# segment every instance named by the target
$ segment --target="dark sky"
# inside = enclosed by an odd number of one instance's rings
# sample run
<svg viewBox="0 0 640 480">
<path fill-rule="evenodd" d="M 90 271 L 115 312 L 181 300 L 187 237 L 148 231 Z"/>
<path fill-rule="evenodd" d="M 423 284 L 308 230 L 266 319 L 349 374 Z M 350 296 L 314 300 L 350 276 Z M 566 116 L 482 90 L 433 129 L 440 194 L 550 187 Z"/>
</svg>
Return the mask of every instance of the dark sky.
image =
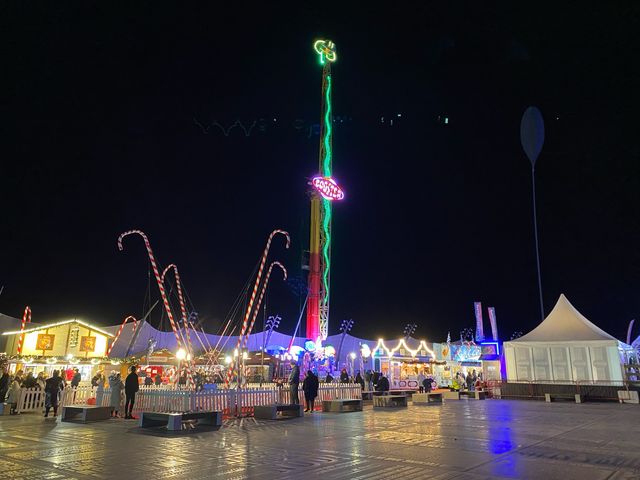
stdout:
<svg viewBox="0 0 640 480">
<path fill-rule="evenodd" d="M 286 252 L 281 241 L 274 242 L 273 257 L 285 261 L 292 276 L 300 276 L 301 251 L 308 244 L 307 178 L 317 172 L 318 138 L 313 129 L 320 116 L 320 70 L 310 44 L 318 35 L 334 40 L 340 56 L 334 68 L 334 173 L 347 191 L 347 199 L 335 208 L 331 324 L 333 333 L 345 317 L 355 319 L 354 335 L 398 337 L 407 322 L 417 322 L 416 336 L 438 341 L 473 324 L 473 301 L 495 306 L 503 338 L 533 328 L 539 320 L 531 212 L 531 169 L 518 141 L 521 115 L 530 104 L 544 112 L 547 139 L 536 170 L 544 297 L 547 314 L 561 292 L 599 326 L 622 339 L 629 319 L 640 315 L 640 154 L 638 110 L 639 7 L 637 2 L 557 2 L 547 9 L 539 3 L 431 2 L 399 9 L 327 7 L 323 4 L 291 10 L 265 3 L 259 8 L 244 3 L 235 11 L 222 11 L 217 3 L 168 5 L 163 2 L 128 2 L 125 8 L 108 2 L 4 2 L 0 16 L 2 121 L 0 196 L 2 203 L 0 266 L 0 312 L 19 317 L 25 304 L 32 305 L 34 322 L 74 316 L 101 324 L 116 324 L 127 314 L 140 314 L 147 289 L 148 263 L 141 238 L 127 238 L 125 252 L 117 251 L 116 240 L 120 232 L 136 227 L 148 233 L 160 264 L 177 263 L 193 303 L 211 331 L 216 331 L 253 270 L 270 230 L 283 227 L 292 233 L 292 248 Z M 283 315 L 282 332 L 291 333 L 300 303 L 277 275 L 269 289 L 268 312 Z M 239 120 L 244 127 L 222 132 Z M 159 309 L 151 321 L 160 322 Z"/>
</svg>

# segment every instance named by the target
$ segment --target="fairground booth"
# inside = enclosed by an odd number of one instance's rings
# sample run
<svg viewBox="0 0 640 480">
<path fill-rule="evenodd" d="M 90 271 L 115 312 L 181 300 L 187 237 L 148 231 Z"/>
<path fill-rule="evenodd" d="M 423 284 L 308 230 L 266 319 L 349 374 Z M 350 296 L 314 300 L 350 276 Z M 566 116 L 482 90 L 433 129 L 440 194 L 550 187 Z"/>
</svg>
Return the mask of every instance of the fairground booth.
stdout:
<svg viewBox="0 0 640 480">
<path fill-rule="evenodd" d="M 52 374 L 53 370 L 60 370 L 69 380 L 73 375 L 73 369 L 77 368 L 81 373 L 83 381 L 89 381 L 96 372 L 105 369 L 111 362 L 107 357 L 108 344 L 113 335 L 98 327 L 77 319 L 71 319 L 54 323 L 27 328 L 22 331 L 18 329 L 3 332 L 4 346 L 9 363 L 9 368 L 12 373 L 22 369 L 25 373 L 31 371 L 36 375 L 43 370 L 48 377 Z"/>
<path fill-rule="evenodd" d="M 372 351 L 374 360 L 374 369 L 384 374 L 389 379 L 390 389 L 419 389 L 419 376 L 432 377 L 437 381 L 435 367 L 439 363 L 433 350 L 434 344 L 410 338 L 403 339 L 388 341 L 380 339 Z"/>
</svg>

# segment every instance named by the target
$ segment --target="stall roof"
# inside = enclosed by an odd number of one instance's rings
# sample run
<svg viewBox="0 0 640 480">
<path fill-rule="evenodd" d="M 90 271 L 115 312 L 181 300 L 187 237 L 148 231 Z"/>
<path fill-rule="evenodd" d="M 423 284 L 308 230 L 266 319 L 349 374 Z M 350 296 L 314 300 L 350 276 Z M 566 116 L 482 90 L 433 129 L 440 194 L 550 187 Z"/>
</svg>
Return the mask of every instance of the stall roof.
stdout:
<svg viewBox="0 0 640 480">
<path fill-rule="evenodd" d="M 89 329 L 100 333 L 109 337 L 115 336 L 100 328 L 79 320 L 75 319 L 71 319 L 63 321 L 45 325 L 39 325 L 35 327 L 27 329 L 21 332 L 20 330 L 3 332 L 2 335 L 14 335 L 24 333 L 28 333 L 45 329 L 52 328 L 71 323 L 76 323 L 81 325 Z"/>
<path fill-rule="evenodd" d="M 555 306 L 549 315 L 541 322 L 539 326 L 527 334 L 517 339 L 511 341 L 508 343 L 531 342 L 585 341 L 619 341 L 601 329 L 584 317 L 568 300 L 563 293 L 561 294 Z"/>
</svg>

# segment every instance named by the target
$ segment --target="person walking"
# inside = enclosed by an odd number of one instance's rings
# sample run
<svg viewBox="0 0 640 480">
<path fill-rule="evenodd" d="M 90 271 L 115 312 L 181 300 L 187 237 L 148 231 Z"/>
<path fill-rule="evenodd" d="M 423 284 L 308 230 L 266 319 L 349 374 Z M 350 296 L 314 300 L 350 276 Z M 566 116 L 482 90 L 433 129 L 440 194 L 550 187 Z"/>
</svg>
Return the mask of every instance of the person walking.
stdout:
<svg viewBox="0 0 640 480">
<path fill-rule="evenodd" d="M 298 366 L 296 362 L 292 360 L 291 364 L 292 368 L 288 380 L 290 388 L 290 404 L 299 405 L 298 393 L 298 389 L 300 381 L 300 371 Z"/>
<path fill-rule="evenodd" d="M 110 397 L 111 417 L 113 418 L 117 418 L 121 403 L 121 397 L 124 386 L 122 382 L 120 373 L 113 371 L 109 378 L 109 384 L 111 391 Z"/>
<path fill-rule="evenodd" d="M 130 372 L 125 381 L 125 394 L 126 398 L 125 405 L 125 419 L 136 419 L 132 414 L 133 407 L 135 402 L 135 398 L 136 394 L 139 390 L 139 379 L 136 373 L 136 365 L 130 367 Z"/>
<path fill-rule="evenodd" d="M 52 376 L 45 381 L 45 411 L 44 418 L 48 417 L 50 409 L 53 408 L 53 416 L 56 417 L 59 403 L 59 397 L 60 393 L 64 387 L 64 382 L 60 374 L 59 370 L 54 370 Z"/>
<path fill-rule="evenodd" d="M 319 384 L 319 380 L 317 376 L 309 369 L 303 382 L 303 390 L 305 398 L 306 403 L 306 407 L 305 412 L 313 413 L 315 400 L 318 394 Z"/>
</svg>

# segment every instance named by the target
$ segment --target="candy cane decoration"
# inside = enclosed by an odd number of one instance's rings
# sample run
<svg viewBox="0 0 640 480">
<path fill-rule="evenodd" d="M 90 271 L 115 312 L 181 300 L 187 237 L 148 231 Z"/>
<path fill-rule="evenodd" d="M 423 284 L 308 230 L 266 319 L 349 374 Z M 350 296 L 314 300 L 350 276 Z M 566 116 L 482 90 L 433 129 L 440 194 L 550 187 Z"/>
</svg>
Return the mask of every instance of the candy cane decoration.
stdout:
<svg viewBox="0 0 640 480">
<path fill-rule="evenodd" d="M 287 271 L 285 267 L 278 261 L 273 261 L 268 270 L 257 302 L 256 307 L 254 311 L 250 325 L 244 338 L 243 345 L 243 349 L 246 348 L 249 336 L 250 335 L 254 325 L 264 296 L 266 291 L 271 273 L 274 266 L 279 266 L 283 273 L 283 280 L 286 281 L 287 279 Z"/>
<path fill-rule="evenodd" d="M 187 362 L 187 374 L 190 384 L 193 382 L 191 375 L 190 369 L 194 364 L 194 358 L 187 317 L 187 313 L 183 295 L 181 285 L 181 281 L 178 269 L 175 264 L 169 264 L 164 270 L 161 275 L 161 280 L 164 284 L 166 273 L 171 269 L 173 269 L 176 282 L 176 286 L 182 318 L 182 323 L 186 332 L 185 336 L 186 336 L 187 352 L 191 358 Z"/>
<path fill-rule="evenodd" d="M 19 355 L 21 354 L 24 340 L 24 333 L 23 333 L 25 329 L 26 323 L 31 323 L 31 310 L 29 306 L 26 306 L 23 315 L 20 332 L 20 337 L 19 337 L 17 353 Z"/>
<path fill-rule="evenodd" d="M 125 318 L 118 331 L 114 339 L 108 349 L 106 355 L 109 356 L 113 348 L 113 347 L 121 334 L 126 323 L 130 320 L 132 320 L 133 324 L 133 332 L 135 333 L 136 328 L 137 324 L 137 319 L 133 316 L 130 315 Z"/>
<path fill-rule="evenodd" d="M 119 236 L 117 244 L 120 251 L 123 251 L 123 247 L 122 240 L 127 236 L 131 234 L 138 234 L 143 238 L 148 254 L 149 258 L 165 308 L 168 317 L 177 342 L 178 348 L 182 348 L 182 343 L 178 331 L 162 281 L 148 238 L 145 233 L 139 230 L 132 230 L 123 233 Z M 187 374 L 189 375 L 189 370 L 187 370 Z"/>
<path fill-rule="evenodd" d="M 243 321 L 242 327 L 236 346 L 236 350 L 240 348 L 241 343 L 248 327 L 248 321 L 255 299 L 259 283 L 260 283 L 273 237 L 277 234 L 283 234 L 286 238 L 286 248 L 288 249 L 290 245 L 290 237 L 287 231 L 277 229 L 272 231 L 268 238 L 262 257 L 253 289 L 247 309 Z M 234 361 L 232 360 L 229 366 L 225 383 L 225 386 L 228 387 L 231 379 L 234 368 Z"/>
</svg>

